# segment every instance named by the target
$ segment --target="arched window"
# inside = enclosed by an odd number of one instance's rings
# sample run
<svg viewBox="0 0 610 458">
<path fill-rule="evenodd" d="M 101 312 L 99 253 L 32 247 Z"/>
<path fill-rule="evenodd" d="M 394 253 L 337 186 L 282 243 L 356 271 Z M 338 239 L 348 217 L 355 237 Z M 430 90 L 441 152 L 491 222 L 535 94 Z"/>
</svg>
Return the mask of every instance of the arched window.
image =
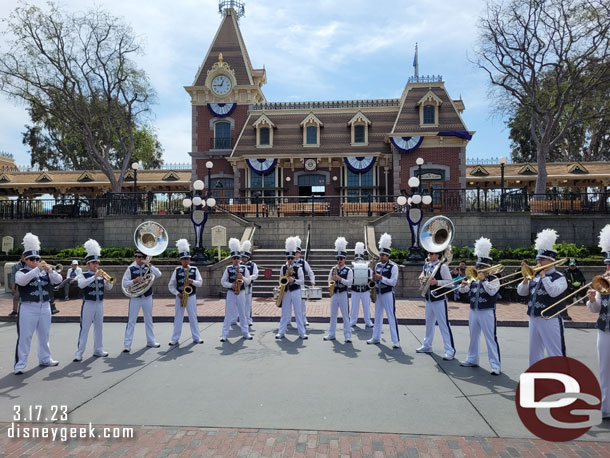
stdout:
<svg viewBox="0 0 610 458">
<path fill-rule="evenodd" d="M 215 128 L 214 149 L 231 149 L 231 123 L 224 121 L 219 122 L 215 123 Z"/>
</svg>

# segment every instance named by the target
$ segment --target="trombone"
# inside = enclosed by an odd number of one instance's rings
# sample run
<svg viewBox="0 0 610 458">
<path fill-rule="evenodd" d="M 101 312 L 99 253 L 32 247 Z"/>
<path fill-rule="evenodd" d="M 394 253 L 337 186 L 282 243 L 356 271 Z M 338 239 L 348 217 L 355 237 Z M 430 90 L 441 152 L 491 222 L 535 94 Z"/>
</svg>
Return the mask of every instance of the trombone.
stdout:
<svg viewBox="0 0 610 458">
<path fill-rule="evenodd" d="M 514 279 L 500 285 L 500 288 L 516 282 L 526 279 L 530 281 L 540 272 L 551 268 L 565 264 L 567 261 L 567 257 L 548 264 L 535 267 L 532 267 L 526 264 L 522 266 L 520 270 L 504 276 L 497 280 L 501 281 L 505 279 L 516 275 L 521 274 L 521 278 Z"/>
<path fill-rule="evenodd" d="M 453 285 L 458 282 L 466 281 L 470 283 L 477 280 L 479 273 L 484 273 L 487 275 L 496 275 L 504 270 L 504 266 L 500 264 L 497 264 L 492 266 L 481 269 L 477 269 L 476 267 L 470 266 L 466 267 L 465 276 L 454 279 L 452 282 L 445 285 L 440 286 L 430 291 L 434 297 L 441 297 L 450 293 L 460 288 L 460 285 L 454 286 Z M 451 287 L 451 289 L 440 294 L 435 293 L 447 287 Z"/>
<path fill-rule="evenodd" d="M 567 299 L 572 297 L 591 286 L 594 289 L 604 295 L 610 294 L 610 272 L 607 272 L 602 275 L 598 275 L 593 277 L 592 281 L 588 283 L 571 293 L 567 296 L 549 306 L 541 311 L 541 316 L 546 319 L 552 319 L 566 310 L 577 304 L 580 300 L 578 299 L 551 315 L 547 317 L 545 314 L 551 311 L 556 306 Z"/>
</svg>

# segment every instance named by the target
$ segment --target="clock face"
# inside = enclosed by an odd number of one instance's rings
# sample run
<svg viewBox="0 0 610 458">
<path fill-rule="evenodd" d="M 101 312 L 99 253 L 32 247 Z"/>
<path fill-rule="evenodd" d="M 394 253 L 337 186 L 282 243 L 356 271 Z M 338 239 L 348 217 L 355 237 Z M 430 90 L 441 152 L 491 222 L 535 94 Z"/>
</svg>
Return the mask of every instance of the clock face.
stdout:
<svg viewBox="0 0 610 458">
<path fill-rule="evenodd" d="M 306 159 L 304 165 L 306 170 L 311 171 L 316 169 L 317 165 L 317 161 L 314 159 Z"/>
<path fill-rule="evenodd" d="M 213 79 L 212 84 L 212 88 L 213 92 L 219 95 L 224 95 L 228 93 L 231 89 L 231 82 L 228 77 L 223 75 L 219 75 Z"/>
</svg>

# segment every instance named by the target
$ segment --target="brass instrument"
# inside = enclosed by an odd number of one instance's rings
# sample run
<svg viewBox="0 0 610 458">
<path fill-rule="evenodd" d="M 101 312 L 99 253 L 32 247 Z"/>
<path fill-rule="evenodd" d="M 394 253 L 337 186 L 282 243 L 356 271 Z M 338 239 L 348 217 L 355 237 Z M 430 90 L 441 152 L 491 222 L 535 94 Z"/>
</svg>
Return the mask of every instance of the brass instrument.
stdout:
<svg viewBox="0 0 610 458">
<path fill-rule="evenodd" d="M 426 221 L 420 231 L 420 244 L 426 251 L 434 253 L 443 253 L 439 262 L 431 273 L 420 279 L 420 294 L 424 298 L 430 286 L 430 281 L 434 278 L 441 267 L 445 263 L 450 263 L 453 257 L 451 246 L 455 233 L 454 225 L 450 219 L 444 216 L 435 216 Z"/>
<path fill-rule="evenodd" d="M 109 283 L 114 285 L 115 281 L 116 281 L 114 277 L 111 276 L 107 273 L 101 269 L 97 269 L 97 271 L 101 272 L 103 279 Z"/>
<path fill-rule="evenodd" d="M 243 284 L 243 279 L 238 278 L 235 282 L 236 288 L 235 286 L 234 293 L 235 295 L 239 295 L 240 293 L 241 288 Z M 239 274 L 239 269 L 238 272 Z"/>
<path fill-rule="evenodd" d="M 59 273 L 63 270 L 63 265 L 61 264 L 57 264 L 54 266 L 49 265 L 44 261 L 40 261 L 38 265 L 39 269 L 43 270 L 49 273 L 52 271 Z"/>
<path fill-rule="evenodd" d="M 431 293 L 436 297 L 441 297 L 450 293 L 460 288 L 461 284 L 453 287 L 450 289 L 440 294 L 435 293 L 445 288 L 450 287 L 457 282 L 461 282 L 465 281 L 469 283 L 469 284 L 478 279 L 479 273 L 484 273 L 487 275 L 496 275 L 504 270 L 504 266 L 500 264 L 497 264 L 483 269 L 476 269 L 476 267 L 470 266 L 467 267 L 465 273 L 465 277 L 454 280 L 450 283 L 431 290 Z"/>
<path fill-rule="evenodd" d="M 333 297 L 336 282 L 334 280 L 330 280 L 329 283 L 329 297 Z M 333 269 L 331 277 L 333 279 L 337 272 L 337 267 L 336 265 Z"/>
<path fill-rule="evenodd" d="M 499 281 L 519 274 L 523 277 L 512 280 L 500 285 L 500 287 L 503 287 L 513 283 L 527 279 L 529 281 L 533 280 L 539 272 L 545 270 L 558 266 L 565 264 L 568 258 L 564 258 L 548 264 L 535 267 L 532 267 L 528 265 L 523 265 L 520 270 L 504 276 L 498 279 Z"/>
<path fill-rule="evenodd" d="M 282 307 L 282 302 L 285 290 L 289 282 L 289 278 L 293 273 L 293 267 L 291 266 L 287 268 L 284 276 L 280 277 L 279 282 L 279 290 L 278 295 L 276 299 L 276 307 Z"/>
<path fill-rule="evenodd" d="M 182 293 L 181 306 L 184 309 L 187 305 L 190 294 L 192 294 L 193 290 L 192 286 L 188 285 L 184 286 Z"/>
<path fill-rule="evenodd" d="M 580 300 L 575 301 L 549 316 L 545 316 L 545 313 L 551 312 L 552 308 L 569 298 L 590 287 L 590 286 L 601 294 L 604 295 L 610 294 L 610 272 L 607 272 L 602 275 L 597 275 L 593 277 L 592 281 L 579 288 L 565 297 L 546 308 L 541 311 L 541 316 L 546 319 L 552 319 L 566 310 L 577 304 Z"/>
<path fill-rule="evenodd" d="M 168 243 L 168 235 L 166 230 L 159 224 L 153 221 L 145 221 L 138 226 L 134 233 L 134 242 L 139 251 L 147 255 L 145 262 L 148 266 L 152 257 L 163 253 L 167 247 Z M 135 283 L 128 287 L 122 287 L 123 292 L 127 297 L 134 298 L 143 294 L 149 290 L 153 285 L 155 277 L 148 267 L 146 272 L 142 277 L 142 281 Z"/>
</svg>

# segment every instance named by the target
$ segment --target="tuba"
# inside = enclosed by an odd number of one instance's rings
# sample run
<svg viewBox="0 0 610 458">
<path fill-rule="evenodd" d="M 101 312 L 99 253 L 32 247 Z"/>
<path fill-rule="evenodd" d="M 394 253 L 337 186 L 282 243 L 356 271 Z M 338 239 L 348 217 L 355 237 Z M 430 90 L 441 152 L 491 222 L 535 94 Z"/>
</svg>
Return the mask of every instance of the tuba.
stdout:
<svg viewBox="0 0 610 458">
<path fill-rule="evenodd" d="M 454 224 L 450 219 L 444 216 L 435 216 L 426 221 L 422 227 L 420 233 L 420 246 L 425 250 L 429 252 L 442 253 L 440 261 L 432 272 L 424 277 L 420 282 L 420 294 L 424 298 L 430 286 L 430 282 L 436 275 L 443 263 L 450 263 L 453 256 L 451 249 L 451 244 L 455 234 Z"/>
<path fill-rule="evenodd" d="M 149 263 L 152 257 L 160 254 L 164 252 L 168 245 L 168 235 L 165 229 L 160 224 L 153 221 L 145 221 L 138 226 L 134 233 L 134 242 L 136 247 L 143 253 L 147 255 L 146 262 Z M 123 292 L 127 297 L 134 298 L 140 296 L 146 292 L 152 287 L 155 277 L 148 268 L 141 282 L 136 284 L 135 283 L 128 287 L 122 287 Z"/>
</svg>

